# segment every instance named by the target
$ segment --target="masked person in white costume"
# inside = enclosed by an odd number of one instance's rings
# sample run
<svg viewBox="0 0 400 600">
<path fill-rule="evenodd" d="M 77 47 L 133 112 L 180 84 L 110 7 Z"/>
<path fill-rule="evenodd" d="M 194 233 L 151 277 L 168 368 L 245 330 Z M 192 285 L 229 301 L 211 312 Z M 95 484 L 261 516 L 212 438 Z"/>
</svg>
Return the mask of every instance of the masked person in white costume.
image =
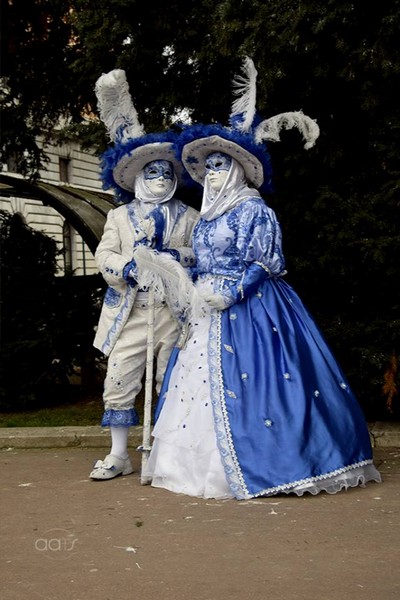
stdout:
<svg viewBox="0 0 400 600">
<path fill-rule="evenodd" d="M 102 426 L 109 427 L 111 434 L 111 449 L 105 458 L 96 462 L 89 476 L 94 480 L 105 480 L 134 472 L 128 453 L 128 429 L 139 422 L 134 406 L 136 397 L 140 391 L 146 366 L 148 307 L 148 290 L 139 287 L 135 251 L 140 246 L 151 248 L 160 253 L 168 253 L 185 267 L 192 266 L 194 259 L 191 244 L 192 230 L 198 219 L 198 212 L 176 198 L 175 193 L 180 181 L 181 166 L 175 156 L 174 145 L 175 139 L 172 133 L 144 135 L 131 100 L 124 71 L 115 70 L 100 77 L 96 84 L 100 114 L 114 143 L 102 156 L 102 171 L 103 187 L 115 189 L 117 198 L 126 202 L 108 213 L 103 235 L 95 253 L 97 265 L 108 286 L 104 300 L 94 344 L 108 359 L 103 397 L 104 407 Z M 168 359 L 180 332 L 179 316 L 168 301 L 155 295 L 153 340 L 156 362 L 156 389 L 159 390 Z"/>
</svg>

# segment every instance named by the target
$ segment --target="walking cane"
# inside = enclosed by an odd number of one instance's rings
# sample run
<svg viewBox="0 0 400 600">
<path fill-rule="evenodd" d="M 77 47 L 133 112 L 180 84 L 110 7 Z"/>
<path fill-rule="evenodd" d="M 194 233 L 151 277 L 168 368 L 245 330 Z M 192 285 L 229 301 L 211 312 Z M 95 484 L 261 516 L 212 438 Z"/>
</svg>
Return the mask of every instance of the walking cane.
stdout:
<svg viewBox="0 0 400 600">
<path fill-rule="evenodd" d="M 144 474 L 151 448 L 150 440 L 151 430 L 152 406 L 153 382 L 154 328 L 154 288 L 150 285 L 148 295 L 148 309 L 147 332 L 147 352 L 146 365 L 145 388 L 143 427 L 143 432 L 142 445 L 137 449 L 142 451 L 141 470 L 141 485 L 148 485 L 152 480 Z"/>
<path fill-rule="evenodd" d="M 134 258 L 138 268 L 138 286 L 142 288 L 148 288 L 147 352 L 144 408 L 142 445 L 136 449 L 142 451 L 141 484 L 145 485 L 151 483 L 151 478 L 144 475 L 151 448 L 150 441 L 150 435 L 152 411 L 154 332 L 154 303 L 155 287 L 163 287 L 170 299 L 171 303 L 182 307 L 187 312 L 189 307 L 192 315 L 204 314 L 208 309 L 192 281 L 183 267 L 169 256 L 157 253 L 144 246 L 138 246 L 135 252 Z M 188 327 L 183 327 L 183 338 L 188 332 Z"/>
</svg>

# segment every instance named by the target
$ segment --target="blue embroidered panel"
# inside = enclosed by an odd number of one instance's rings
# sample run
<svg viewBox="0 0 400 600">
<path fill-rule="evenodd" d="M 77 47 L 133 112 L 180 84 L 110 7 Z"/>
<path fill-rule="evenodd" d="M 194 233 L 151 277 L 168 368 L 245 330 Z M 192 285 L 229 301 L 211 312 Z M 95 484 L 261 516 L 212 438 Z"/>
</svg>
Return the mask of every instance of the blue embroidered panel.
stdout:
<svg viewBox="0 0 400 600">
<path fill-rule="evenodd" d="M 259 198 L 252 198 L 240 204 L 234 209 L 211 221 L 200 220 L 195 227 L 193 245 L 197 261 L 197 270 L 199 275 L 204 274 L 222 275 L 234 277 L 239 277 L 251 262 L 260 261 L 272 275 L 279 275 L 284 269 L 285 263 L 282 251 L 281 230 L 274 212 Z"/>
<path fill-rule="evenodd" d="M 108 287 L 105 294 L 104 301 L 107 306 L 112 307 L 110 308 L 116 307 L 120 304 L 121 298 L 121 294 L 111 287 Z"/>
<path fill-rule="evenodd" d="M 139 424 L 139 417 L 135 409 L 131 408 L 126 410 L 119 410 L 111 409 L 105 410 L 102 419 L 101 426 L 106 427 L 110 426 L 115 427 L 125 427 L 134 426 Z"/>
</svg>

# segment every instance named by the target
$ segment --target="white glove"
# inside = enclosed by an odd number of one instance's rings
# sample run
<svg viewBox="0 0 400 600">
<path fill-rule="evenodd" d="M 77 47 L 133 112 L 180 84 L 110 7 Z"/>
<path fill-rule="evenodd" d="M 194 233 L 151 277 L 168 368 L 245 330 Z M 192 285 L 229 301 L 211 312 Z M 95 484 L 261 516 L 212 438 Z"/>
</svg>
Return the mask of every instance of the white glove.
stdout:
<svg viewBox="0 0 400 600">
<path fill-rule="evenodd" d="M 228 307 L 225 299 L 223 295 L 217 294 L 212 294 L 214 295 L 209 295 L 204 298 L 208 305 L 217 310 L 223 310 Z"/>
</svg>

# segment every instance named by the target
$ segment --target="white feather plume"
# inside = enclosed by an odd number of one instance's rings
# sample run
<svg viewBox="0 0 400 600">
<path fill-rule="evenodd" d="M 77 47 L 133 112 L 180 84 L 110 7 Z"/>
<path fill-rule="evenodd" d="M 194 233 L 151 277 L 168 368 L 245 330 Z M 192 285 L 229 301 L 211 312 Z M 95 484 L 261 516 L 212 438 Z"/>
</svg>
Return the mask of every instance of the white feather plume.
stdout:
<svg viewBox="0 0 400 600">
<path fill-rule="evenodd" d="M 160 253 L 152 249 L 145 246 L 139 246 L 135 249 L 134 257 L 137 267 L 137 279 L 139 287 L 153 287 L 156 297 L 162 300 L 166 300 L 169 306 L 177 308 L 186 315 L 195 318 L 205 313 L 209 308 L 204 299 L 199 293 L 196 287 L 183 266 L 179 263 L 170 255 L 166 253 Z"/>
<path fill-rule="evenodd" d="M 299 130 L 302 135 L 305 142 L 304 148 L 309 149 L 314 146 L 315 142 L 319 136 L 320 130 L 316 122 L 301 111 L 289 112 L 281 113 L 263 121 L 257 127 L 254 135 L 256 143 L 261 143 L 265 140 L 280 142 L 280 132 L 282 128 L 289 130 L 295 127 Z"/>
<path fill-rule="evenodd" d="M 243 131 L 248 131 L 253 121 L 256 110 L 256 89 L 257 71 L 251 58 L 245 57 L 242 67 L 243 75 L 237 75 L 233 81 L 234 93 L 237 98 L 232 105 L 230 118 L 241 115 L 243 115 L 243 121 L 236 127 Z"/>
<path fill-rule="evenodd" d="M 139 121 L 137 112 L 133 104 L 126 78 L 125 71 L 120 69 L 115 69 L 99 77 L 95 86 L 95 92 L 97 97 L 100 116 L 106 127 L 110 138 L 113 142 L 117 141 L 124 142 L 131 138 L 135 138 L 143 136 L 145 132 Z"/>
</svg>

